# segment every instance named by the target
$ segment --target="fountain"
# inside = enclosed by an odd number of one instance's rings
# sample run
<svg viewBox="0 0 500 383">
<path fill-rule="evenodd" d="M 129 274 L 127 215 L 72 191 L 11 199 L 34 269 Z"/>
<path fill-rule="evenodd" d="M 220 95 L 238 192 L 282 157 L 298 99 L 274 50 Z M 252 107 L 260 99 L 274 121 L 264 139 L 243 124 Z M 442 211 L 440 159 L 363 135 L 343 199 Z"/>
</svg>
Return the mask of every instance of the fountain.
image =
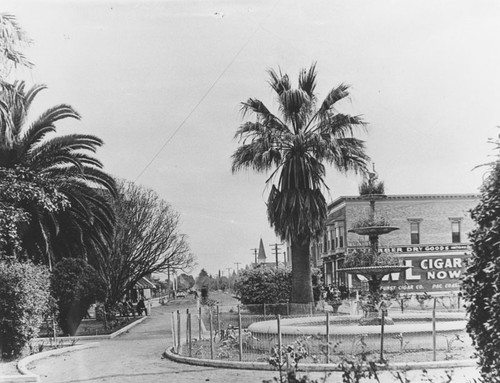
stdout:
<svg viewBox="0 0 500 383">
<path fill-rule="evenodd" d="M 382 320 L 382 316 L 386 311 L 386 304 L 381 295 L 381 286 L 382 278 L 389 274 L 401 272 L 409 267 L 401 265 L 399 260 L 391 254 L 381 254 L 379 251 L 379 236 L 389 233 L 399 229 L 397 227 L 391 226 L 387 219 L 376 215 L 375 202 L 386 198 L 384 191 L 384 183 L 377 181 L 377 175 L 374 171 L 369 173 L 368 179 L 363 182 L 360 187 L 360 192 L 361 198 L 368 200 L 370 204 L 369 218 L 360 220 L 348 231 L 361 235 L 369 236 L 369 248 L 358 249 L 348 254 L 343 268 L 338 270 L 345 272 L 364 276 L 368 280 L 369 292 L 367 302 L 362 306 L 366 316 L 360 320 L 360 325 L 371 325 L 380 324 Z M 393 320 L 386 316 L 383 323 L 393 325 Z"/>
</svg>

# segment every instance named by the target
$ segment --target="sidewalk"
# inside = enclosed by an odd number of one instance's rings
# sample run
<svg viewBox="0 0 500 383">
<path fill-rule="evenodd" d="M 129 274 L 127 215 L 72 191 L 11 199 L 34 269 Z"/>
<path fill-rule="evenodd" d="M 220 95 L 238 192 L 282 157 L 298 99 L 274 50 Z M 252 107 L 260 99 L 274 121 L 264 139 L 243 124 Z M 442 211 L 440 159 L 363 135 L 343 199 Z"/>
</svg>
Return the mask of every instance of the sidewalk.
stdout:
<svg viewBox="0 0 500 383">
<path fill-rule="evenodd" d="M 97 348 L 82 350 L 51 357 L 39 360 L 30 365 L 32 372 L 40 376 L 42 382 L 59 383 L 94 382 L 130 383 L 138 381 L 156 383 L 171 381 L 178 383 L 197 382 L 214 382 L 218 383 L 239 382 L 260 383 L 264 380 L 271 380 L 279 374 L 272 371 L 257 371 L 209 368 L 176 363 L 162 358 L 163 351 L 172 344 L 170 328 L 171 312 L 175 310 L 188 308 L 196 306 L 191 299 L 174 302 L 165 306 L 154 307 L 149 318 L 126 333 L 114 339 L 100 341 L 101 345 Z M 461 368 L 454 371 L 452 382 L 464 383 L 478 377 L 476 368 Z M 401 382 L 390 372 L 380 372 L 380 382 Z M 325 381 L 329 383 L 342 382 L 341 373 L 334 373 Z M 422 374 L 419 370 L 407 374 L 413 382 L 421 382 L 420 378 Z M 439 370 L 432 370 L 430 374 L 434 377 L 445 376 L 445 371 Z M 324 377 L 324 373 L 315 373 L 310 375 L 314 380 Z"/>
</svg>

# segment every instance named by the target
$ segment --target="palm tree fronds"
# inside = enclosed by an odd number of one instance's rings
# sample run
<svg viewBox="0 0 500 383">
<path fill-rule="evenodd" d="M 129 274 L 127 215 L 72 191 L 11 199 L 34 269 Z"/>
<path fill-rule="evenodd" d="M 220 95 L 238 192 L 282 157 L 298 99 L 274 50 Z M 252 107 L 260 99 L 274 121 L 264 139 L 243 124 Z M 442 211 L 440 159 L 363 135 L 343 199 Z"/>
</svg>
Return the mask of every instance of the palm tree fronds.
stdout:
<svg viewBox="0 0 500 383">
<path fill-rule="evenodd" d="M 333 108 L 334 104 L 343 99 L 349 96 L 349 91 L 348 93 L 349 86 L 345 84 L 341 84 L 330 91 L 326 98 L 324 100 L 318 112 L 320 116 Z"/>
<path fill-rule="evenodd" d="M 309 96 L 311 100 L 315 100 L 316 96 L 315 97 L 316 79 L 317 74 L 316 71 L 316 63 L 313 63 L 309 69 L 310 70 L 302 69 L 299 76 L 299 88 L 303 90 Z"/>
<path fill-rule="evenodd" d="M 255 141 L 250 144 L 240 146 L 232 155 L 232 172 L 235 173 L 245 168 L 251 168 L 259 172 L 268 170 L 275 164 L 280 162 L 281 158 L 281 154 L 279 150 L 274 149 L 271 147 L 265 147 L 259 144 L 262 144 Z"/>
<path fill-rule="evenodd" d="M 12 193 L 18 200 L 14 201 L 29 215 L 29 219 L 19 223 L 20 237 L 27 257 L 35 262 L 51 262 L 59 257 L 72 256 L 102 258 L 100 254 L 105 254 L 113 239 L 115 217 L 111 202 L 116 195 L 116 181 L 102 170 L 103 164 L 92 155 L 103 143 L 101 139 L 92 135 L 73 134 L 48 138 L 47 135 L 56 131 L 55 123 L 66 118 L 80 119 L 80 115 L 70 106 L 65 104 L 58 105 L 45 111 L 27 129 L 24 125 L 29 107 L 36 96 L 46 86 L 38 85 L 26 91 L 24 82 L 18 82 L 14 84 L 2 86 L 0 97 L 0 131 L 2 143 L 0 147 L 0 167 L 9 172 L 14 173 L 25 182 L 29 192 L 24 194 Z"/>
<path fill-rule="evenodd" d="M 278 74 L 274 69 L 269 69 L 268 72 L 270 78 L 268 82 L 269 84 L 279 96 L 285 91 L 290 90 L 291 86 L 288 75 L 282 73 L 280 68 Z"/>
</svg>

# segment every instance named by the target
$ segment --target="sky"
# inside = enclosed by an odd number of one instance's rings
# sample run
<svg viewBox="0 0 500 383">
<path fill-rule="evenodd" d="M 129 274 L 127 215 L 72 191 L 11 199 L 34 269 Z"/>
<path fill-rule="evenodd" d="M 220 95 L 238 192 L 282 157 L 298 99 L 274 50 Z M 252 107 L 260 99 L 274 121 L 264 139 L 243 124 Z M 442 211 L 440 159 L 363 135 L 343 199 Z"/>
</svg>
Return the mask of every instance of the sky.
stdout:
<svg viewBox="0 0 500 383">
<path fill-rule="evenodd" d="M 95 134 L 106 142 L 97 154 L 110 174 L 152 188 L 181 215 L 181 231 L 187 235 L 198 265 L 190 272 L 195 274 L 203 267 L 210 273 L 241 267 L 253 261 L 261 237 L 269 258 L 273 258 L 271 244 L 281 242 L 267 222 L 265 203 L 269 190 L 264 183 L 269 175 L 247 171 L 231 174 L 231 155 L 239 145 L 233 134 L 242 122 L 240 103 L 255 96 L 275 111 L 276 103 L 267 81 L 267 70 L 281 68 L 295 83 L 300 69 L 317 62 L 319 99 L 340 83 L 350 84 L 350 99 L 338 105 L 339 111 L 361 116 L 368 124 L 366 132 L 359 132 L 388 194 L 477 193 L 487 168 L 472 169 L 491 160 L 493 146 L 486 141 L 498 137 L 500 121 L 500 7 L 499 1 L 429 0 L 257 0 L 253 1 L 223 0 L 90 1 L 80 0 L 2 0 L 2 12 L 14 14 L 34 42 L 23 51 L 36 66 L 12 72 L 11 77 L 24 79 L 30 84 L 46 84 L 49 88 L 37 97 L 33 115 L 59 103 L 71 104 L 82 116 L 82 121 L 65 121 L 59 124 L 59 132 Z M 328 202 L 345 195 L 356 195 L 361 176 L 340 174 L 327 167 Z"/>
</svg>

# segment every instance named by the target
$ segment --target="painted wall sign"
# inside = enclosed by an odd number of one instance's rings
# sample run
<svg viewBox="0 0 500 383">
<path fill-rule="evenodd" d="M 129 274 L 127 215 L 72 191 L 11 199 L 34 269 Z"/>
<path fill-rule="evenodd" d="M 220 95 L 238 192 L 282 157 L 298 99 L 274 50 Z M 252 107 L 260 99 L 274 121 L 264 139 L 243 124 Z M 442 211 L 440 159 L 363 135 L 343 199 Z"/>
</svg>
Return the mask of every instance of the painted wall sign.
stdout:
<svg viewBox="0 0 500 383">
<path fill-rule="evenodd" d="M 386 247 L 382 247 L 378 250 L 385 253 L 409 253 L 432 252 L 453 251 L 470 250 L 470 245 L 458 244 L 460 245 L 420 245 L 408 246 Z"/>
<path fill-rule="evenodd" d="M 385 276 L 382 284 L 382 288 L 387 290 L 396 289 L 403 291 L 418 293 L 426 292 L 455 291 L 459 290 L 461 278 L 465 269 L 468 254 L 464 253 L 449 254 L 443 253 L 438 254 L 428 254 L 416 257 L 413 253 L 411 257 L 400 256 L 406 266 L 410 266 L 407 270 L 400 273 L 395 273 Z M 363 276 L 357 275 L 357 281 L 361 281 L 366 280 Z"/>
</svg>

